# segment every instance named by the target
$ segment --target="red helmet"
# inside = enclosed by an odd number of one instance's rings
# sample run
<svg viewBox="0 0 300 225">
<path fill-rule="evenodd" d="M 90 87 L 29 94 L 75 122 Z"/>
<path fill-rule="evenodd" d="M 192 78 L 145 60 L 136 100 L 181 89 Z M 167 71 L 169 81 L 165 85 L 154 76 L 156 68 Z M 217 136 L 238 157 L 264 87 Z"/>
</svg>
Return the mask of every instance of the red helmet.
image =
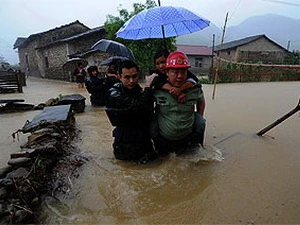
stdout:
<svg viewBox="0 0 300 225">
<path fill-rule="evenodd" d="M 190 68 L 191 66 L 188 61 L 188 59 L 185 53 L 179 51 L 175 51 L 171 53 L 170 53 L 168 57 L 167 58 L 166 63 L 166 67 L 167 69 L 172 68 Z"/>
</svg>

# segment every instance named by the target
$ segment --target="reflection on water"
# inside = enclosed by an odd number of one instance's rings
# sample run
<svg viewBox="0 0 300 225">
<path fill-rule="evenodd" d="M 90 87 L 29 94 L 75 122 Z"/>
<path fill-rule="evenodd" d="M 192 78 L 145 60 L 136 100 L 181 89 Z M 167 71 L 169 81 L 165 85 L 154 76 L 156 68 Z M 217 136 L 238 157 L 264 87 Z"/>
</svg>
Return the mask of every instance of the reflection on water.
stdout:
<svg viewBox="0 0 300 225">
<path fill-rule="evenodd" d="M 195 201 L 211 182 L 210 171 L 214 165 L 205 163 L 194 163 L 180 157 L 170 157 L 149 165 L 142 166 L 123 162 L 119 162 L 113 159 L 101 160 L 101 165 L 97 162 L 92 160 L 75 185 L 80 187 L 80 193 L 73 193 L 67 200 L 65 196 L 61 196 L 62 201 L 66 202 L 74 211 L 67 218 L 58 214 L 52 207 L 48 207 L 49 212 L 56 215 L 46 222 L 53 223 L 57 222 L 57 217 L 60 218 L 62 223 L 72 222 L 73 223 L 98 223 L 105 224 L 104 221 L 108 224 L 136 224 L 138 220 L 142 224 L 160 223 L 162 221 L 166 222 L 172 220 L 176 223 L 193 223 L 201 218 L 199 210 L 204 211 Z M 59 203 L 57 207 L 61 207 Z"/>
<path fill-rule="evenodd" d="M 176 157 L 171 154 L 168 158 L 160 159 L 148 165 L 141 165 L 115 160 L 112 153 L 112 128 L 103 109 L 91 107 L 86 90 L 77 88 L 76 84 L 72 83 L 45 81 L 30 79 L 22 94 L 0 95 L 0 98 L 24 98 L 27 103 L 37 104 L 62 94 L 80 93 L 86 97 L 87 108 L 83 114 L 76 114 L 76 127 L 80 132 L 75 144 L 89 161 L 80 168 L 79 178 L 73 179 L 71 192 L 56 197 L 44 199 L 42 222 L 53 224 L 164 224 L 236 223 L 299 223 L 300 219 L 298 208 L 300 197 L 299 185 L 300 163 L 299 114 L 292 117 L 263 137 L 255 136 L 256 132 L 293 108 L 299 99 L 300 82 L 233 84 L 218 85 L 215 100 L 211 101 L 212 85 L 203 85 L 207 101 L 206 119 L 207 127 L 205 148 L 192 155 Z M 31 119 L 39 112 L 31 111 L 22 113 L 5 114 L 0 116 L 1 146 L 1 165 L 5 165 L 10 154 L 16 151 L 21 143 L 26 141 L 26 136 L 21 134 L 19 142 L 12 140 L 10 134 L 23 125 L 27 119 Z"/>
</svg>

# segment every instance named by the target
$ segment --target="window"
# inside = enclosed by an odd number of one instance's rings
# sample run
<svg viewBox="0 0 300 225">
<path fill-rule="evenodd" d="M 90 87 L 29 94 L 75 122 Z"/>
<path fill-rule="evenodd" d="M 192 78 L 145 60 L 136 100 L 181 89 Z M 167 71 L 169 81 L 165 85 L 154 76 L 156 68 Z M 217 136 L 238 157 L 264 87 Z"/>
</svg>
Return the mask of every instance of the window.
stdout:
<svg viewBox="0 0 300 225">
<path fill-rule="evenodd" d="M 197 67 L 201 68 L 203 63 L 203 58 L 197 58 L 199 57 L 195 58 L 195 67 Z"/>
<path fill-rule="evenodd" d="M 45 59 L 45 68 L 49 68 L 49 64 L 48 57 L 43 58 Z"/>
</svg>

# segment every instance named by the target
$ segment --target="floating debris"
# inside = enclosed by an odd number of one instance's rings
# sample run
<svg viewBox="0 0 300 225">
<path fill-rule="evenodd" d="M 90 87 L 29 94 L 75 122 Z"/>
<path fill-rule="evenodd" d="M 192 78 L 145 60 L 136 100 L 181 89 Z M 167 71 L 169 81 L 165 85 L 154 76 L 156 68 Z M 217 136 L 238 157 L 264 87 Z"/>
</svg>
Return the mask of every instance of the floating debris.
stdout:
<svg viewBox="0 0 300 225">
<path fill-rule="evenodd" d="M 32 104 L 20 103 L 21 102 L 25 102 L 25 100 L 21 99 L 0 99 L 0 114 L 3 113 L 10 113 L 22 111 L 33 110 L 42 110 L 46 107 L 50 106 L 67 105 L 71 105 L 71 110 L 72 110 L 76 113 L 80 113 L 84 112 L 85 106 L 85 102 L 86 98 L 83 96 L 79 94 L 73 94 L 69 95 L 62 95 L 57 98 L 52 98 L 48 99 L 45 103 L 41 103 L 37 105 L 36 106 Z"/>
</svg>

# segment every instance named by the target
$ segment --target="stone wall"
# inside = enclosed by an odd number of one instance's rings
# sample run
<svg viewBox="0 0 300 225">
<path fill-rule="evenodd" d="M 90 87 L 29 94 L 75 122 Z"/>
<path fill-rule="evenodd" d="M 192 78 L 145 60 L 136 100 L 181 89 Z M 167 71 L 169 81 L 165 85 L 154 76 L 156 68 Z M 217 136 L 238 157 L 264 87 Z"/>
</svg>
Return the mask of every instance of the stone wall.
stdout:
<svg viewBox="0 0 300 225">
<path fill-rule="evenodd" d="M 65 74 L 62 68 L 63 63 L 68 60 L 67 54 L 68 56 L 67 47 L 68 43 L 61 43 L 56 45 L 55 45 L 50 48 L 48 48 L 41 50 L 41 54 L 44 59 L 43 60 L 43 64 L 44 64 L 41 69 L 42 72 L 43 70 L 45 74 L 45 78 L 50 79 L 64 80 L 69 81 L 69 75 Z M 46 62 L 46 57 L 48 62 L 48 67 L 46 67 L 45 60 Z"/>
<path fill-rule="evenodd" d="M 57 41 L 57 40 L 67 38 L 85 32 L 90 29 L 80 23 L 76 22 L 75 23 L 57 28 L 50 30 L 35 36 L 33 35 L 27 39 L 33 39 L 22 47 L 18 48 L 19 53 L 20 67 L 21 71 L 27 75 L 25 76 L 44 77 L 42 78 L 52 77 L 48 75 L 53 71 L 46 71 L 46 66 L 45 57 L 51 58 L 50 60 L 55 61 L 52 58 L 59 57 L 63 62 L 67 60 L 67 53 L 68 55 L 67 49 L 63 50 L 57 50 L 55 49 L 46 56 L 44 55 L 44 51 L 38 50 L 36 49 L 43 46 L 48 45 Z M 53 68 L 54 76 L 66 80 L 66 77 L 57 76 L 58 72 L 57 68 Z M 61 58 L 60 52 L 63 52 L 63 58 Z M 61 65 L 57 65 L 58 68 Z M 59 72 L 62 73 L 62 71 Z"/>
<path fill-rule="evenodd" d="M 223 60 L 224 59 L 234 62 L 257 62 L 261 61 L 267 63 L 275 64 L 282 63 L 285 55 L 285 52 L 283 48 L 281 48 L 277 45 L 265 38 L 261 38 L 257 40 L 247 44 L 231 49 L 226 49 L 221 51 L 220 56 Z"/>
</svg>

